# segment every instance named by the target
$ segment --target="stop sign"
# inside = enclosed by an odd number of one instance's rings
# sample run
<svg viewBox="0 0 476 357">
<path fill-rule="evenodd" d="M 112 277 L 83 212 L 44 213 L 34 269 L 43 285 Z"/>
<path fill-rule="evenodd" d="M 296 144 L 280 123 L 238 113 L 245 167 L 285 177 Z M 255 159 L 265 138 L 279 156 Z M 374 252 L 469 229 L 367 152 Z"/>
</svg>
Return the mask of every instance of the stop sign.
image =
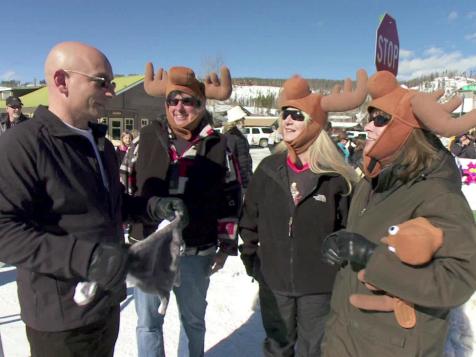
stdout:
<svg viewBox="0 0 476 357">
<path fill-rule="evenodd" d="M 386 70 L 392 72 L 396 77 L 398 72 L 399 48 L 399 42 L 397 28 L 395 19 L 386 13 L 377 29 L 376 40 L 376 47 L 375 62 L 377 71 Z"/>
</svg>

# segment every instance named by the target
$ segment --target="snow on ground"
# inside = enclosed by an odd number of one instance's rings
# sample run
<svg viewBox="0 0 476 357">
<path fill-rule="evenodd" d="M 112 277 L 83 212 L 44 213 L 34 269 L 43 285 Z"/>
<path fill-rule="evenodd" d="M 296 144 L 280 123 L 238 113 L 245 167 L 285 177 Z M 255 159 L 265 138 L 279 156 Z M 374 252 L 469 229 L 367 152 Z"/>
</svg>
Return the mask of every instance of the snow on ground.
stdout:
<svg viewBox="0 0 476 357">
<path fill-rule="evenodd" d="M 223 269 L 212 276 L 208 296 L 208 305 L 206 318 L 207 330 L 205 345 L 206 357 L 257 357 L 262 355 L 261 346 L 264 335 L 258 306 L 256 306 L 257 283 L 252 281 L 246 274 L 240 259 L 236 257 L 230 257 Z M 8 266 L 0 269 L 0 330 L 5 357 L 29 357 L 29 346 L 26 338 L 24 325 L 20 319 L 15 280 L 16 270 Z M 476 346 L 473 336 L 476 326 L 476 294 L 464 307 L 453 311 L 451 323 L 455 331 L 451 334 L 452 348 L 448 349 L 444 357 L 476 357 Z M 115 352 L 115 357 L 129 357 L 137 355 L 135 334 L 136 316 L 131 288 L 129 288 L 127 298 L 121 305 L 121 325 Z M 179 343 L 180 327 L 175 299 L 171 298 L 164 327 L 165 348 L 167 356 L 187 356 L 186 347 Z M 261 159 L 269 154 L 268 149 L 251 149 L 254 169 Z"/>
</svg>

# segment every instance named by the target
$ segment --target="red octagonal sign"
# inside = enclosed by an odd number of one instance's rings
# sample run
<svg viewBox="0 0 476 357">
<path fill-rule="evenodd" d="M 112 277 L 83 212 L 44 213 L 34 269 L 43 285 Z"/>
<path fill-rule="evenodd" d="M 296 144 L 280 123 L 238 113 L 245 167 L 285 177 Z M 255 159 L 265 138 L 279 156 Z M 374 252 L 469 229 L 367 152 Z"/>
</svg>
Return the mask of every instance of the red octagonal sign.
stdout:
<svg viewBox="0 0 476 357">
<path fill-rule="evenodd" d="M 395 19 L 386 13 L 377 30 L 375 62 L 377 71 L 386 70 L 392 72 L 396 77 L 398 72 L 399 50 L 399 42 L 397 28 Z"/>
</svg>

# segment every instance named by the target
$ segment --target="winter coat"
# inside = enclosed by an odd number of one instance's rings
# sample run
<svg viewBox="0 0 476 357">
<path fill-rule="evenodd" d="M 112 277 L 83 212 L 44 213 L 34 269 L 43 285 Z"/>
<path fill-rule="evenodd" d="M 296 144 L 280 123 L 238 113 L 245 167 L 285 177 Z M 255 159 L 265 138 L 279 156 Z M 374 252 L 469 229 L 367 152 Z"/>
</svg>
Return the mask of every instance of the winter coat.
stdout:
<svg viewBox="0 0 476 357">
<path fill-rule="evenodd" d="M 456 156 L 460 158 L 475 159 L 476 159 L 476 144 L 472 140 L 468 145 L 464 146 L 459 143 L 454 143 L 451 148 L 451 153 Z"/>
<path fill-rule="evenodd" d="M 346 221 L 349 202 L 349 187 L 342 176 L 335 174 L 321 174 L 314 177 L 315 185 L 311 193 L 306 196 L 295 206 L 291 195 L 286 163 L 287 153 L 283 152 L 264 158 L 253 175 L 245 197 L 243 212 L 239 225 L 243 242 L 242 257 L 244 261 L 257 254 L 261 268 L 260 272 L 254 267 L 256 276 L 262 273 L 265 282 L 272 290 L 283 294 L 296 296 L 308 294 L 330 293 L 336 272 L 336 269 L 322 262 L 320 256 L 321 242 L 329 234 L 344 227 Z M 248 267 L 249 272 L 253 272 L 253 267 Z M 258 263 L 255 258 L 254 264 Z"/>
<path fill-rule="evenodd" d="M 8 113 L 3 113 L 0 117 L 0 136 L 4 133 L 9 129 L 11 128 L 11 125 L 9 119 Z M 23 122 L 27 121 L 29 118 L 27 117 L 22 113 L 18 119 L 17 120 L 15 124 L 16 125 Z"/>
<path fill-rule="evenodd" d="M 147 198 L 153 196 L 172 196 L 182 198 L 187 208 L 189 216 L 189 223 L 183 231 L 183 239 L 188 247 L 204 247 L 219 243 L 220 247 L 230 254 L 237 254 L 237 221 L 241 206 L 241 187 L 238 181 L 231 161 L 227 154 L 225 137 L 215 132 L 210 128 L 210 133 L 200 139 L 194 146 L 196 150 L 196 156 L 192 159 L 185 159 L 187 166 L 185 176 L 180 179 L 175 189 L 181 189 L 177 186 L 183 185 L 184 193 L 175 193 L 171 191 L 170 183 L 173 167 L 169 153 L 169 147 L 172 134 L 165 121 L 155 121 L 141 130 L 136 160 L 124 160 L 134 165 L 130 168 L 122 167 L 121 172 L 128 175 L 122 179 L 129 182 L 136 181 L 138 194 Z M 141 239 L 151 233 L 157 227 L 134 225 L 131 235 L 136 239 Z M 234 227 L 227 232 L 230 227 Z"/>
<path fill-rule="evenodd" d="M 76 283 L 85 280 L 91 255 L 98 242 L 120 243 L 123 239 L 121 204 L 123 200 L 119 179 L 117 162 L 113 146 L 104 136 L 108 127 L 90 123 L 108 180 L 109 191 L 104 186 L 97 159 L 92 146 L 87 138 L 73 131 L 45 107 L 41 106 L 34 113 L 34 118 L 6 132 L 0 140 L 0 238 L 0 261 L 16 266 L 18 291 L 22 318 L 26 325 L 41 331 L 63 331 L 87 325 L 106 318 L 111 308 L 125 298 L 125 287 L 112 293 L 99 289 L 94 300 L 85 307 L 78 307 L 73 300 Z"/>
<path fill-rule="evenodd" d="M 225 133 L 227 140 L 227 145 L 229 149 L 234 156 L 237 160 L 239 168 L 240 175 L 243 188 L 247 189 L 250 178 L 253 172 L 252 169 L 252 159 L 250 153 L 250 149 L 248 141 L 239 129 L 235 126 Z"/>
<path fill-rule="evenodd" d="M 392 172 L 399 167 L 391 167 L 382 171 L 378 177 L 378 184 L 372 190 L 372 184 L 365 179 L 360 182 L 352 201 L 346 230 L 360 234 L 378 245 L 366 267 L 365 281 L 391 294 L 416 305 L 416 326 L 409 330 L 399 326 L 393 313 L 368 311 L 362 311 L 349 304 L 349 296 L 356 293 L 370 295 L 369 290 L 357 278 L 357 272 L 349 265 L 341 268 L 336 278 L 331 304 L 331 315 L 327 324 L 323 346 L 325 356 L 353 357 L 380 356 L 420 356 L 429 357 L 443 355 L 449 309 L 465 302 L 472 294 L 476 287 L 476 229 L 472 213 L 461 191 L 461 181 L 456 164 L 448 151 L 442 149 L 433 166 L 426 169 L 410 182 L 402 184 Z M 444 242 L 430 263 L 417 267 L 404 264 L 379 240 L 388 234 L 388 228 L 417 217 L 424 217 L 444 231 Z"/>
</svg>

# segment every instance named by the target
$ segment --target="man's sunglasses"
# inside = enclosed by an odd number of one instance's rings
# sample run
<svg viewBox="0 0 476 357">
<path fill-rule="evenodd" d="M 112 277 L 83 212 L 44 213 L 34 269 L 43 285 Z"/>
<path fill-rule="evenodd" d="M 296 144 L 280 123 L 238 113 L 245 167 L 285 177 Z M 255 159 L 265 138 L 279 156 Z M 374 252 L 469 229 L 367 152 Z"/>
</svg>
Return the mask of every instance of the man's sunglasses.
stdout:
<svg viewBox="0 0 476 357">
<path fill-rule="evenodd" d="M 292 120 L 297 121 L 304 121 L 306 117 L 303 112 L 294 110 L 288 110 L 286 109 L 282 111 L 282 119 L 284 120 L 289 116 L 291 116 Z"/>
<path fill-rule="evenodd" d="M 187 97 L 183 98 L 167 98 L 166 102 L 168 106 L 176 106 L 181 102 L 183 106 L 190 107 L 199 107 L 201 103 L 199 100 L 193 97 Z"/>
<path fill-rule="evenodd" d="M 104 77 L 95 76 L 87 74 L 86 73 L 74 70 L 65 69 L 64 71 L 68 73 L 74 73 L 82 75 L 87 77 L 92 81 L 98 84 L 99 87 L 104 88 L 110 88 L 115 89 L 116 85 L 116 83 L 111 80 Z"/>
<path fill-rule="evenodd" d="M 371 118 L 369 122 L 374 122 L 374 126 L 377 127 L 382 127 L 387 125 L 391 120 L 392 119 L 391 116 L 386 116 L 379 114 L 372 118 Z"/>
</svg>

